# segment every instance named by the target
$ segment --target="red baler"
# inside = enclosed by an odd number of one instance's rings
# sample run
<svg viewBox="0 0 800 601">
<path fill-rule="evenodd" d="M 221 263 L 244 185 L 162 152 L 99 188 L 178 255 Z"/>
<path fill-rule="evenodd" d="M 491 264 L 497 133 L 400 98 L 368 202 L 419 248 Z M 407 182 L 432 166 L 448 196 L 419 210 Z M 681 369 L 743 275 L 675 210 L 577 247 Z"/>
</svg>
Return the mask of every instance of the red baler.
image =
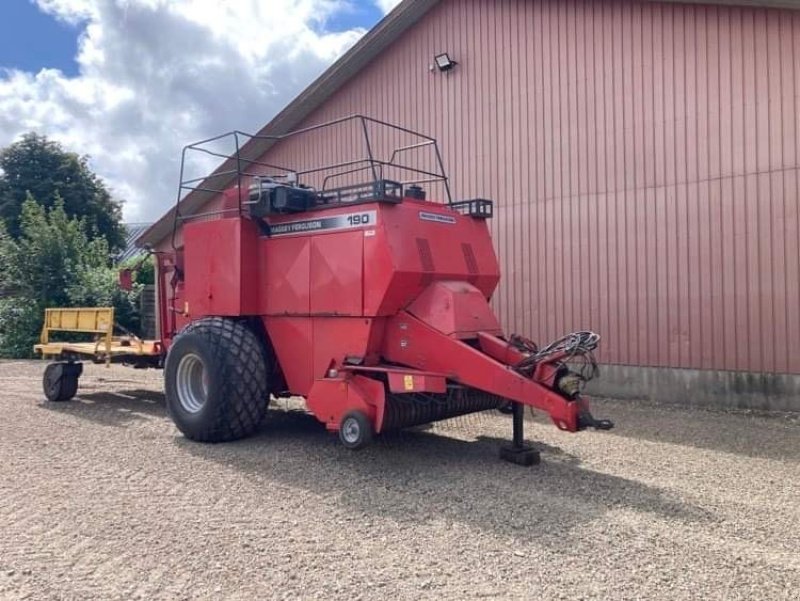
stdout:
<svg viewBox="0 0 800 601">
<path fill-rule="evenodd" d="M 247 160 L 248 169 L 237 168 L 236 185 L 223 190 L 221 208 L 216 214 L 183 221 L 182 240 L 173 253 L 159 255 L 163 345 L 167 350 L 165 380 L 168 409 L 179 429 L 189 438 L 210 442 L 236 439 L 254 431 L 265 414 L 269 396 L 305 396 L 308 410 L 350 448 L 362 448 L 374 434 L 485 410 L 512 407 L 515 439 L 502 456 L 529 465 L 539 457 L 522 439 L 522 410 L 525 405 L 547 412 L 559 429 L 575 432 L 587 427 L 610 428 L 611 422 L 594 420 L 579 393 L 589 374 L 570 366 L 576 360 L 594 369 L 592 354 L 599 337 L 589 332 L 574 333 L 543 350 L 519 336 L 506 337 L 489 303 L 501 277 L 487 226 L 493 203 L 482 199 L 444 203 L 430 202 L 415 181 L 402 183 L 379 177 L 387 169 L 400 169 L 428 176 L 447 187 L 443 170 L 435 173 L 399 164 L 396 156 L 409 148 L 432 146 L 439 166 L 443 165 L 434 139 L 418 136 L 424 141 L 395 150 L 388 161 L 374 157 L 365 124 L 381 123 L 358 115 L 325 126 L 354 121 L 362 125 L 369 153 L 361 166 L 353 160 L 322 169 L 338 169 L 332 177 L 367 171 L 367 182 L 334 188 L 305 187 L 297 182 L 320 168 L 266 175 L 267 164 Z M 320 125 L 278 139 L 319 131 Z"/>
</svg>

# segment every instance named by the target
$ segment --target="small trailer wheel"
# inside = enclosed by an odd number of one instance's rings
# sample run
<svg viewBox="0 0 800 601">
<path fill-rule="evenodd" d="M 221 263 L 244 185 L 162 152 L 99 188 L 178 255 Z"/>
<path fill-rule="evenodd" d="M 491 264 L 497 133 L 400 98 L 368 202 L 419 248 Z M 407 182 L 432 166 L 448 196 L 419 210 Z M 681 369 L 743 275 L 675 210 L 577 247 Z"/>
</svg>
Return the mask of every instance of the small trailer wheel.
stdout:
<svg viewBox="0 0 800 601">
<path fill-rule="evenodd" d="M 53 402 L 61 402 L 68 401 L 74 397 L 77 391 L 79 377 L 82 371 L 82 365 L 78 363 L 55 362 L 49 364 L 45 370 L 43 378 L 43 391 L 48 401 Z"/>
<path fill-rule="evenodd" d="M 359 411 L 352 411 L 345 415 L 341 422 L 339 430 L 339 437 L 343 445 L 347 448 L 353 450 L 361 449 L 370 443 L 373 437 L 373 428 L 371 423 L 365 414 Z"/>
</svg>

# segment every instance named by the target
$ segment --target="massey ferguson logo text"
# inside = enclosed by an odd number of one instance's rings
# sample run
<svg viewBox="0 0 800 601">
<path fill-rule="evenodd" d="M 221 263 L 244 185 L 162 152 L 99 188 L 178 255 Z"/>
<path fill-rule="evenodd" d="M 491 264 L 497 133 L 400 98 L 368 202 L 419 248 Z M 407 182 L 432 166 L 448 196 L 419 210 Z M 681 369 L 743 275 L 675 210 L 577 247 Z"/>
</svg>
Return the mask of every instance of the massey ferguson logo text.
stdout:
<svg viewBox="0 0 800 601">
<path fill-rule="evenodd" d="M 438 223 L 451 224 L 457 223 L 455 217 L 422 211 L 418 213 L 421 220 L 436 222 Z"/>
<path fill-rule="evenodd" d="M 271 235 L 275 235 L 304 232 L 323 229 L 323 224 L 322 220 L 316 220 L 312 221 L 307 221 L 273 225 L 270 228 Z"/>
<path fill-rule="evenodd" d="M 269 233 L 270 237 L 311 232 L 337 230 L 357 228 L 365 226 L 374 226 L 377 222 L 377 212 L 372 210 L 321 218 L 275 224 L 270 224 Z"/>
</svg>

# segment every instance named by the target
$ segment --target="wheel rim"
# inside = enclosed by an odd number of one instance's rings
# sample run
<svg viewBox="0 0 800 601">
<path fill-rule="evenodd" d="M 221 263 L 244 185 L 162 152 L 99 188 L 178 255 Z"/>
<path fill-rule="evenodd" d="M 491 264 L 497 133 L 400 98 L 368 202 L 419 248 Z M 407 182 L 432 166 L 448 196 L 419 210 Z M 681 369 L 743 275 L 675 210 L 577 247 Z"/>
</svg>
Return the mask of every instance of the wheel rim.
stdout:
<svg viewBox="0 0 800 601">
<path fill-rule="evenodd" d="M 181 358 L 177 369 L 176 380 L 176 389 L 179 403 L 184 410 L 190 413 L 196 413 L 201 410 L 207 400 L 208 394 L 208 374 L 202 359 L 196 354 L 190 353 Z"/>
<path fill-rule="evenodd" d="M 357 420 L 353 418 L 347 418 L 342 426 L 342 435 L 345 441 L 352 444 L 357 442 L 360 438 L 360 426 Z"/>
</svg>

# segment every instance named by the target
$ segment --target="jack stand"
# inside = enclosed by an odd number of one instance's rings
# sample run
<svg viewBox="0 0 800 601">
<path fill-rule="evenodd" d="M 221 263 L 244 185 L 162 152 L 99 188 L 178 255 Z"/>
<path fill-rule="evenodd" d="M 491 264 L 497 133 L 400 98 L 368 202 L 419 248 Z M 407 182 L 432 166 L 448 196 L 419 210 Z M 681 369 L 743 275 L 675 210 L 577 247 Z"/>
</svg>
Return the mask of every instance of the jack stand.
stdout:
<svg viewBox="0 0 800 601">
<path fill-rule="evenodd" d="M 532 447 L 524 442 L 524 406 L 516 401 L 512 403 L 513 410 L 512 414 L 513 424 L 513 437 L 512 444 L 502 447 L 500 451 L 500 459 L 524 466 L 528 466 L 539 464 L 540 460 L 540 453 Z"/>
</svg>

